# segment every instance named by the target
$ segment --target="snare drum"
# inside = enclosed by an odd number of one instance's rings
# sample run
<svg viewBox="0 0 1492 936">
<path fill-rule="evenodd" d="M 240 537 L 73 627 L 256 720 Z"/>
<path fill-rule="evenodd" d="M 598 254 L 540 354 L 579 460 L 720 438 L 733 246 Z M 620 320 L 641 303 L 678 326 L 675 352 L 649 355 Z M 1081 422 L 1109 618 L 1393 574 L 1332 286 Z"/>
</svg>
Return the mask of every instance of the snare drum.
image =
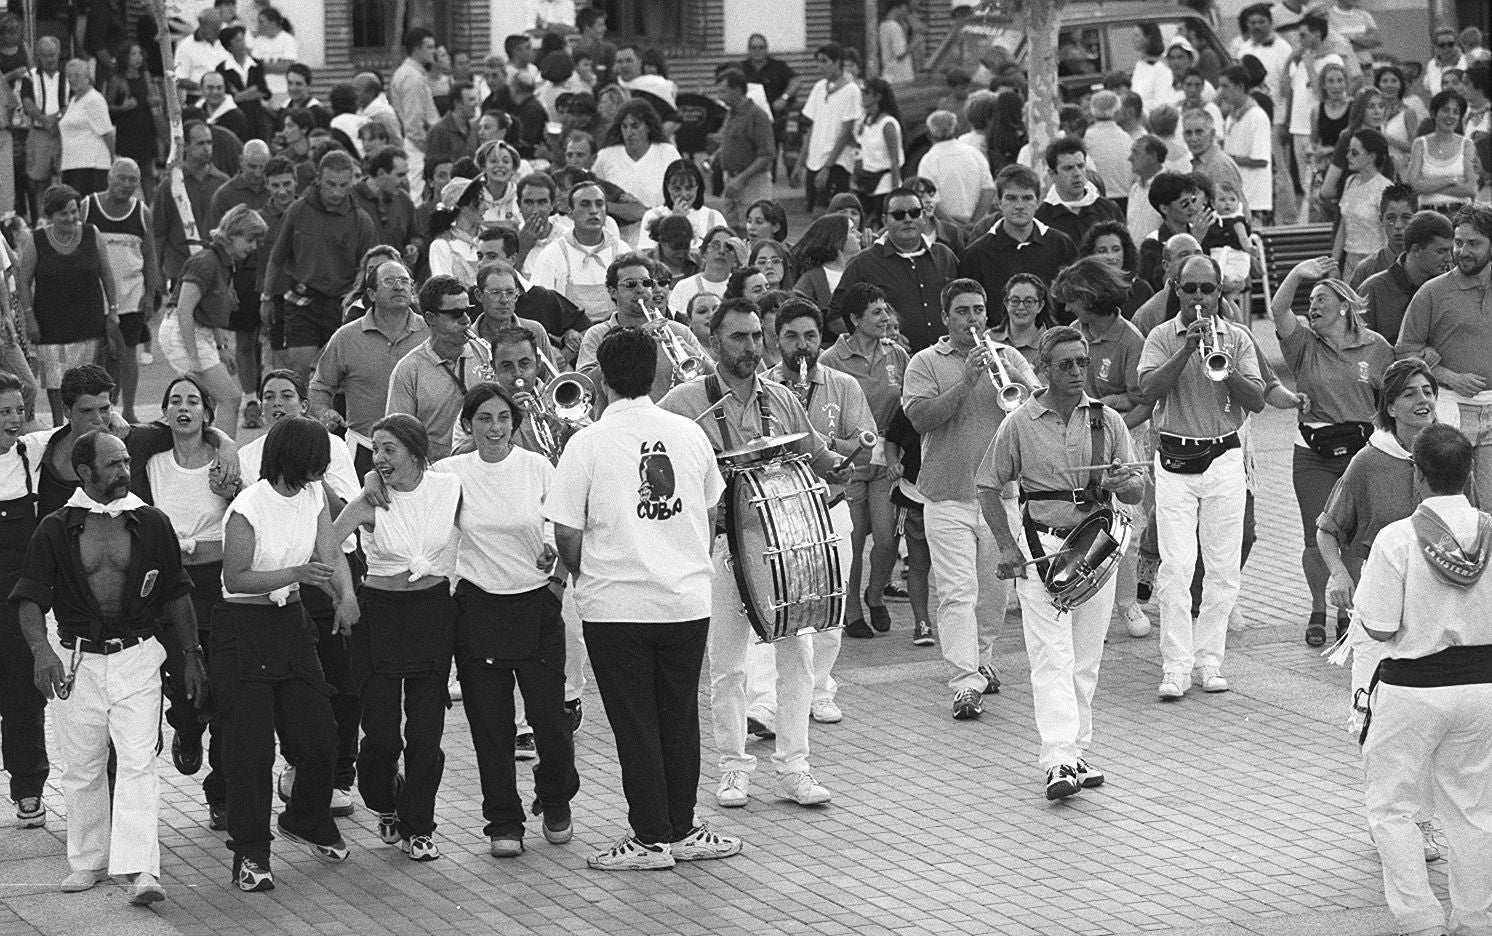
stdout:
<svg viewBox="0 0 1492 936">
<path fill-rule="evenodd" d="M 1058 557 L 1049 563 L 1043 582 L 1058 613 L 1075 609 L 1098 593 L 1118 568 L 1119 562 L 1130 541 L 1132 524 L 1127 515 L 1106 507 L 1099 509 L 1082 521 L 1064 540 Z"/>
<path fill-rule="evenodd" d="M 838 544 L 829 515 L 826 486 L 814 476 L 803 457 L 778 457 L 737 467 L 730 475 L 726 496 L 726 525 L 734 575 L 750 623 L 764 643 L 841 626 L 844 594 Z"/>
</svg>

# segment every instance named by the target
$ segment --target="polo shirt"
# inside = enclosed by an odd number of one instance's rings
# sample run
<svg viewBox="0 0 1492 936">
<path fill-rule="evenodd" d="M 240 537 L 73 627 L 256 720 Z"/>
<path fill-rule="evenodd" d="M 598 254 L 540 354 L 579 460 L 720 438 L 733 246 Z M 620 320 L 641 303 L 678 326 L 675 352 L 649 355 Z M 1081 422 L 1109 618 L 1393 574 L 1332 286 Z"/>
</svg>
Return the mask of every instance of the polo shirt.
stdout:
<svg viewBox="0 0 1492 936">
<path fill-rule="evenodd" d="M 1306 424 L 1372 423 L 1377 412 L 1377 398 L 1382 388 L 1383 374 L 1394 359 L 1393 348 L 1380 334 L 1362 327 L 1354 334 L 1348 331 L 1344 347 L 1336 348 L 1302 323 L 1289 336 L 1279 339 L 1284 360 L 1295 376 L 1297 390 L 1310 397 L 1310 409 L 1299 414 L 1300 422 Z"/>
<path fill-rule="evenodd" d="M 1353 270 L 1348 280 L 1348 285 L 1361 293 L 1361 288 L 1368 278 L 1387 269 L 1400 259 L 1400 255 L 1393 252 L 1389 246 L 1385 245 L 1377 251 L 1362 259 Z"/>
<path fill-rule="evenodd" d="M 1030 273 L 1049 283 L 1061 269 L 1077 259 L 1077 250 L 1073 241 L 1063 233 L 1035 219 L 1030 236 L 1024 241 L 1017 241 L 1008 234 L 1002 221 L 998 221 L 983 235 L 968 246 L 958 266 L 958 276 L 974 279 L 982 284 L 990 298 L 1003 296 L 1005 284 L 1016 273 Z M 1000 302 L 990 301 L 991 325 L 998 325 L 1005 317 Z"/>
<path fill-rule="evenodd" d="M 1097 188 L 1089 182 L 1083 199 L 1076 206 L 1063 202 L 1053 186 L 1035 213 L 1037 221 L 1048 225 L 1065 235 L 1075 244 L 1081 243 L 1090 227 L 1103 221 L 1115 221 L 1122 224 L 1126 222 L 1125 214 L 1116 203 L 1098 195 Z"/>
<path fill-rule="evenodd" d="M 829 368 L 851 376 L 857 381 L 875 422 L 875 427 L 883 434 L 900 401 L 904 379 L 911 355 L 895 341 L 877 340 L 868 355 L 858 350 L 847 335 L 841 335 L 833 346 L 821 352 L 818 361 L 820 368 Z"/>
<path fill-rule="evenodd" d="M 385 415 L 391 375 L 397 363 L 425 340 L 426 325 L 422 317 L 409 311 L 402 323 L 389 334 L 379 330 L 372 312 L 339 327 L 323 350 L 309 385 L 309 395 L 314 411 L 320 412 L 332 406 L 334 394 L 345 394 L 347 423 L 352 430 L 365 436 L 371 435 L 373 424 Z"/>
<path fill-rule="evenodd" d="M 1086 326 L 1078 326 L 1089 344 L 1088 352 L 1090 363 L 1087 374 L 1087 392 L 1110 407 L 1123 412 L 1143 404 L 1138 374 L 1139 361 L 1144 348 L 1145 338 L 1132 323 L 1117 315 L 1109 328 L 1101 334 L 1095 334 Z"/>
<path fill-rule="evenodd" d="M 1384 337 L 1391 344 L 1397 341 L 1403 319 L 1410 302 L 1418 290 L 1409 277 L 1402 256 L 1381 271 L 1369 276 L 1356 288 L 1367 304 L 1361 318 L 1365 325 Z M 1373 259 L 1369 257 L 1364 264 Z"/>
<path fill-rule="evenodd" d="M 960 275 L 960 262 L 951 249 L 941 243 L 925 244 L 914 254 L 904 254 L 898 250 L 883 236 L 849 260 L 832 294 L 826 320 L 842 321 L 842 307 L 845 294 L 852 284 L 866 282 L 878 286 L 886 293 L 887 302 L 897 314 L 900 331 L 914 353 L 934 342 L 945 333 L 942 317 L 941 292 L 945 285 Z"/>
<path fill-rule="evenodd" d="M 1398 356 L 1421 355 L 1428 346 L 1440 354 L 1440 364 L 1454 372 L 1476 374 L 1492 385 L 1492 278 L 1492 263 L 1475 276 L 1466 276 L 1457 268 L 1430 280 L 1420 287 L 1409 304 L 1395 346 Z"/>
<path fill-rule="evenodd" d="M 544 505 L 545 520 L 583 532 L 583 546 L 573 594 L 583 622 L 644 622 L 673 623 L 701 620 L 710 617 L 713 565 L 710 554 L 714 534 L 708 516 L 726 489 L 704 429 L 689 419 L 664 410 L 645 397 L 615 401 L 597 422 L 580 430 L 568 441 Z"/>
<path fill-rule="evenodd" d="M 167 604 L 191 593 L 193 582 L 181 563 L 179 543 L 168 516 L 156 507 L 143 505 L 122 515 L 131 542 L 119 616 L 104 618 L 91 589 L 78 545 L 90 512 L 81 508 L 64 507 L 42 518 L 29 543 L 20 576 L 9 597 L 10 602 L 32 601 L 45 613 L 52 612 L 56 618 L 59 636 L 109 639 L 156 633 Z"/>
<path fill-rule="evenodd" d="M 1411 455 L 1390 432 L 1378 429 L 1370 438 L 1367 445 L 1353 456 L 1342 476 L 1334 486 L 1316 522 L 1316 528 L 1333 536 L 1339 542 L 1343 556 L 1365 561 L 1378 534 L 1387 524 L 1407 516 L 1418 504 L 1423 494 L 1415 480 L 1415 470 Z"/>
<path fill-rule="evenodd" d="M 1023 492 L 1071 491 L 1087 485 L 1092 472 L 1073 469 L 1118 459 L 1125 463 L 1133 461 L 1130 436 L 1121 416 L 1110 407 L 1102 407 L 1103 447 L 1099 453 L 1092 452 L 1093 433 L 1090 425 L 1091 399 L 1086 393 L 1065 420 L 1045 402 L 1050 391 L 1040 390 L 1003 421 L 977 469 L 975 480 L 978 489 L 999 491 L 1011 482 L 1017 482 Z M 1094 508 L 1089 504 L 1082 507 L 1069 501 L 1031 500 L 1024 506 L 1033 520 L 1061 530 L 1075 526 Z"/>
<path fill-rule="evenodd" d="M 429 459 L 434 462 L 452 453 L 455 443 L 454 436 L 465 393 L 478 383 L 492 378 L 482 372 L 491 370 L 490 354 L 484 346 L 468 339 L 455 361 L 445 362 L 432 348 L 430 339 L 426 339 L 396 364 L 389 378 L 386 414 L 403 413 L 416 417 L 426 426 L 429 440 Z"/>
<path fill-rule="evenodd" d="M 775 143 L 772 120 L 769 115 L 753 102 L 745 100 L 738 108 L 728 111 L 721 129 L 721 143 L 716 157 L 726 175 L 734 175 L 743 171 L 760 156 L 769 156 L 775 153 Z"/>
<path fill-rule="evenodd" d="M 928 501 L 972 501 L 976 499 L 975 471 L 1006 415 L 999 405 L 998 397 L 990 381 L 982 376 L 967 392 L 953 414 L 937 424 L 930 424 L 926 411 L 933 401 L 958 387 L 963 380 L 964 363 L 971 349 L 957 348 L 947 336 L 913 355 L 905 376 L 902 406 L 922 438 L 922 464 L 917 487 Z M 1013 379 L 1033 389 L 1040 385 L 1024 356 L 1001 350 L 1002 361 Z"/>
<path fill-rule="evenodd" d="M 587 329 L 583 337 L 576 361 L 576 368 L 582 370 L 597 368 L 596 352 L 605 336 L 614 328 L 623 327 L 618 314 L 614 311 L 611 317 Z M 673 385 L 673 365 L 661 341 L 656 341 L 657 359 L 653 383 L 649 395 L 655 402 L 663 399 Z M 709 361 L 697 338 L 689 328 L 680 322 L 670 320 L 665 323 L 669 331 L 677 337 L 687 354 Z M 600 388 L 604 386 L 604 382 L 598 379 L 594 382 Z"/>
<path fill-rule="evenodd" d="M 533 335 L 538 351 L 552 363 L 557 362 L 553 346 L 545 326 L 536 321 L 515 315 L 511 321 L 500 325 L 494 320 L 489 320 L 489 315 L 484 312 L 472 324 L 472 330 L 479 336 L 491 344 L 495 342 L 495 335 L 501 329 L 507 327 L 521 328 Z"/>
<path fill-rule="evenodd" d="M 1224 381 L 1213 382 L 1207 377 L 1200 353 L 1190 354 L 1175 384 L 1165 396 L 1156 401 L 1152 420 L 1156 431 L 1191 438 L 1215 438 L 1239 431 L 1248 415 L 1242 406 L 1235 405 Z M 1138 369 L 1140 378 L 1160 367 L 1185 345 L 1186 326 L 1179 316 L 1154 328 L 1147 336 Z M 1231 322 L 1220 321 L 1226 328 L 1222 344 L 1232 357 L 1234 370 L 1263 389 L 1264 385 L 1253 340 L 1248 330 Z"/>
<path fill-rule="evenodd" d="M 859 436 L 866 431 L 876 434 L 876 423 L 857 381 L 848 375 L 822 366 L 810 368 L 808 399 L 806 409 L 809 423 L 831 451 L 842 457 L 850 456 L 859 446 Z M 768 378 L 784 385 L 797 380 L 797 374 L 788 375 L 784 364 L 778 364 L 767 373 Z"/>
<path fill-rule="evenodd" d="M 231 327 L 231 319 L 238 306 L 238 293 L 233 287 L 234 264 L 223 247 L 215 242 L 188 258 L 182 267 L 176 301 L 180 302 L 180 284 L 193 283 L 200 292 L 200 298 L 193 312 L 193 320 L 206 328 L 227 329 Z"/>
</svg>

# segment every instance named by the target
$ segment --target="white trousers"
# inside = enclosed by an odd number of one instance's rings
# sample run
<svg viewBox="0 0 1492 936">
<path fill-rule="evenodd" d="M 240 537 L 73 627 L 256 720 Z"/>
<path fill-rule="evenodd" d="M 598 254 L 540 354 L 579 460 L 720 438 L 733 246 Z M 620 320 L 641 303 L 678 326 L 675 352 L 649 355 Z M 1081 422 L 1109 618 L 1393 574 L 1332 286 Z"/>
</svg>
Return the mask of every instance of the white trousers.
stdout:
<svg viewBox="0 0 1492 936">
<path fill-rule="evenodd" d="M 1034 567 L 1027 567 L 1027 577 L 1015 580 L 1020 601 L 1025 642 L 1029 657 L 1035 718 L 1041 741 L 1039 765 L 1044 771 L 1060 765 L 1074 765 L 1092 743 L 1092 716 L 1091 707 L 1116 591 L 1116 577 L 1111 577 L 1104 587 L 1084 604 L 1060 617 Z M 1038 538 L 1045 555 L 1061 549 L 1062 539 L 1043 533 Z M 1025 558 L 1033 558 L 1023 535 L 1019 539 Z"/>
<path fill-rule="evenodd" d="M 56 738 L 63 763 L 60 782 L 68 812 L 68 861 L 74 871 L 106 869 L 112 875 L 131 876 L 146 872 L 159 877 L 160 859 L 158 836 L 159 787 L 156 760 L 162 710 L 161 666 L 167 654 L 158 640 L 150 639 L 113 655 L 82 653 L 71 697 L 49 703 L 48 709 L 57 722 Z M 116 777 L 111 811 L 107 766 L 111 741 L 116 755 Z M 66 666 L 73 652 L 53 644 Z"/>
<path fill-rule="evenodd" d="M 997 577 L 998 548 L 992 531 L 985 522 L 977 500 L 963 501 L 928 501 L 924 508 L 924 526 L 938 591 L 937 628 L 941 651 L 951 670 L 948 686 L 955 694 L 964 690 L 982 690 L 987 680 L 978 673 L 979 665 L 994 666 L 994 644 L 1004 619 L 1009 583 Z M 1015 500 L 1004 500 L 1008 516 L 1015 517 Z"/>
<path fill-rule="evenodd" d="M 759 717 L 763 715 L 774 721 L 777 709 L 775 653 L 769 645 L 753 642 L 747 648 L 747 713 Z M 840 652 L 843 634 L 842 627 L 814 633 L 810 638 L 812 654 L 813 680 L 812 701 L 832 701 L 837 693 L 837 683 L 831 674 Z M 842 500 L 829 510 L 832 529 L 839 537 L 838 552 L 842 576 L 847 576 L 852 555 L 850 540 L 851 518 L 849 505 Z M 838 623 L 843 624 L 843 612 Z"/>
<path fill-rule="evenodd" d="M 1213 461 L 1203 474 L 1176 474 L 1160 467 L 1158 454 L 1155 460 L 1157 533 L 1161 563 L 1156 582 L 1156 596 L 1160 612 L 1161 646 L 1164 673 L 1189 677 L 1195 666 L 1223 666 L 1227 626 L 1240 589 L 1242 534 L 1246 500 L 1245 476 L 1242 449 L 1231 449 Z M 1191 586 L 1199 543 L 1206 574 L 1200 612 L 1194 624 L 1191 615 Z"/>
<path fill-rule="evenodd" d="M 707 644 L 710 679 L 711 714 L 720 770 L 755 771 L 756 757 L 746 753 L 747 651 L 758 639 L 747 618 L 734 575 L 727 537 L 716 536 L 713 550 L 712 611 Z M 808 771 L 808 725 L 813 689 L 814 644 L 811 636 L 781 638 L 763 649 L 775 657 L 777 710 L 775 749 L 772 759 L 778 773 Z"/>
<path fill-rule="evenodd" d="M 1451 936 L 1492 936 L 1492 821 L 1492 683 L 1416 689 L 1380 683 L 1373 700 L 1373 719 L 1363 751 L 1367 821 L 1382 862 L 1386 901 L 1400 931 L 1407 934 L 1450 932 Z M 1420 829 L 1416 825 L 1427 787 L 1434 788 L 1435 807 L 1442 817 L 1451 855 L 1447 870 L 1451 911 L 1448 923 L 1429 884 Z"/>
</svg>

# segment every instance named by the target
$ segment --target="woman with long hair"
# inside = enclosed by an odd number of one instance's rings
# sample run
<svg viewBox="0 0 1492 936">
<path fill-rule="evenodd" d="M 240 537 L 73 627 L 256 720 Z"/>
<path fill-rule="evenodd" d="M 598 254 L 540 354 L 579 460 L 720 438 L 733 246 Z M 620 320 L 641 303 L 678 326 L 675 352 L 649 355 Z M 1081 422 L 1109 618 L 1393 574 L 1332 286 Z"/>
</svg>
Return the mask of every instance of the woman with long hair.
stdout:
<svg viewBox="0 0 1492 936">
<path fill-rule="evenodd" d="M 996 173 L 1005 166 L 1015 163 L 1020 153 L 1029 141 L 1024 117 L 1025 101 L 1021 94 L 1013 89 L 1006 88 L 997 91 L 993 115 L 990 120 L 986 134 L 988 142 L 988 154 L 991 172 Z"/>
<path fill-rule="evenodd" d="M 571 839 L 570 801 L 579 788 L 569 716 L 565 708 L 566 633 L 560 610 L 569 574 L 546 533 L 542 509 L 555 473 L 548 459 L 514 444 L 514 436 L 526 416 L 507 391 L 494 383 L 480 383 L 466 392 L 460 417 L 462 428 L 474 440 L 476 451 L 442 460 L 438 468 L 458 478 L 464 495 L 454 524 L 459 538 L 454 568 L 456 619 L 455 660 L 481 779 L 484 831 L 493 857 L 517 857 L 523 850 L 525 811 L 518 792 L 514 764 L 515 727 L 514 690 L 519 690 L 540 761 L 534 772 L 545 840 L 558 845 Z"/>
<path fill-rule="evenodd" d="M 517 178 L 522 161 L 517 150 L 504 140 L 494 140 L 480 146 L 475 155 L 475 162 L 482 171 L 481 180 L 481 221 L 486 224 L 500 223 L 523 224 L 524 220 L 518 206 Z"/>
<path fill-rule="evenodd" d="M 1425 116 L 1423 102 L 1409 92 L 1409 85 L 1402 70 L 1395 64 L 1386 64 L 1378 67 L 1374 73 L 1374 85 L 1383 97 L 1386 113 L 1383 131 L 1399 174 L 1403 174 L 1408 168 L 1412 140 L 1416 137 L 1419 125 Z"/>
<path fill-rule="evenodd" d="M 1466 99 L 1455 91 L 1443 90 L 1433 97 L 1430 103 L 1430 114 L 1434 129 L 1428 134 L 1413 141 L 1406 181 L 1420 194 L 1420 208 L 1437 210 L 1448 215 L 1469 202 L 1476 194 L 1478 162 L 1473 141 L 1459 131 L 1467 108 Z"/>
<path fill-rule="evenodd" d="M 622 105 L 602 141 L 602 148 L 597 154 L 592 170 L 598 178 L 615 184 L 649 208 L 656 207 L 664 203 L 664 176 L 668 167 L 680 158 L 679 150 L 665 139 L 661 120 L 652 105 L 644 99 L 632 99 Z M 623 230 L 624 239 L 635 242 L 637 225 L 628 225 Z"/>
<path fill-rule="evenodd" d="M 1392 183 L 1393 163 L 1386 138 L 1377 130 L 1363 128 L 1353 133 L 1348 141 L 1347 156 L 1348 174 L 1339 204 L 1340 218 L 1331 255 L 1338 263 L 1344 277 L 1350 277 L 1359 262 L 1382 249 L 1386 242 L 1380 219 L 1380 205 L 1383 193 Z"/>
<path fill-rule="evenodd" d="M 1394 359 L 1393 349 L 1384 338 L 1363 325 L 1360 315 L 1367 303 L 1339 278 L 1338 265 L 1332 258 L 1324 257 L 1300 262 L 1287 275 L 1271 300 L 1271 309 L 1285 362 L 1295 376 L 1299 405 L 1300 440 L 1294 447 L 1292 474 L 1306 538 L 1302 564 L 1313 606 L 1304 634 L 1308 646 L 1325 644 L 1328 567 L 1318 548 L 1315 526 L 1333 489 L 1356 454 L 1368 442 L 1385 372 Z M 1306 282 L 1315 282 L 1304 326 L 1291 308 L 1297 289 Z M 1337 638 L 1346 631 L 1348 606 L 1338 606 Z"/>
<path fill-rule="evenodd" d="M 822 309 L 827 309 L 843 274 L 845 264 L 861 250 L 860 233 L 852 218 L 842 214 L 827 214 L 815 219 L 791 251 L 795 265 L 801 272 L 792 290 L 813 301 Z"/>
<path fill-rule="evenodd" d="M 483 186 L 478 179 L 454 178 L 441 189 L 440 199 L 431 216 L 429 230 L 429 268 L 431 275 L 450 275 L 467 284 L 474 284 L 478 266 L 477 254 L 477 235 L 482 226 L 483 210 L 482 202 Z"/>
<path fill-rule="evenodd" d="M 140 168 L 142 193 L 154 193 L 154 181 L 155 161 L 160 149 L 160 135 L 156 118 L 161 93 L 156 80 L 148 73 L 142 44 L 135 40 L 125 40 L 118 48 L 116 55 L 117 69 L 110 77 L 103 90 L 115 131 L 115 156 L 133 158 Z"/>
<path fill-rule="evenodd" d="M 764 199 L 751 203 L 745 214 L 746 238 L 750 241 L 770 239 L 786 245 L 788 233 L 788 221 L 786 213 L 780 203 L 772 199 Z"/>
<path fill-rule="evenodd" d="M 1103 262 L 1118 274 L 1127 286 L 1127 293 L 1121 307 L 1122 316 L 1127 320 L 1132 319 L 1135 313 L 1154 293 L 1153 287 L 1136 275 L 1138 263 L 1138 252 L 1128 228 L 1124 223 L 1115 221 L 1101 221 L 1088 229 L 1078 250 L 1078 257 L 1092 256 Z"/>
<path fill-rule="evenodd" d="M 902 184 L 903 150 L 900 114 L 891 84 L 881 78 L 868 78 L 862 84 L 863 117 L 855 126 L 855 139 L 859 150 L 853 178 L 855 190 L 860 199 L 865 215 L 872 218 L 881 217 L 885 195 Z"/>
<path fill-rule="evenodd" d="M 234 268 L 256 253 L 268 227 L 258 212 L 242 204 L 228 210 L 212 233 L 210 246 L 188 258 L 180 278 L 174 311 L 162 320 L 158 337 L 168 362 L 180 374 L 196 376 L 216 400 L 216 423 L 231 436 L 235 433 L 242 390 L 223 362 L 223 350 L 231 353 L 235 336 L 230 323 L 238 303 L 238 295 L 233 286 Z"/>
<path fill-rule="evenodd" d="M 252 54 L 263 66 L 268 89 L 282 101 L 288 95 L 287 72 L 290 65 L 300 60 L 299 44 L 294 34 L 292 24 L 278 9 L 272 6 L 261 6 L 256 13 L 256 30 L 249 40 L 249 47 Z"/>
<path fill-rule="evenodd" d="M 1039 277 L 1029 273 L 1016 273 L 1006 283 L 1002 297 L 1005 313 L 1004 320 L 997 334 L 997 340 L 1014 348 L 1034 367 L 1039 357 L 1039 345 L 1042 334 L 1052 323 L 1047 304 L 1047 286 Z"/>
<path fill-rule="evenodd" d="M 276 824 L 280 838 L 308 846 L 321 861 L 342 862 L 348 851 L 330 811 L 337 752 L 336 727 L 330 701 L 332 688 L 323 675 L 316 648 L 317 630 L 301 606 L 301 586 L 321 587 L 336 600 L 333 636 L 350 634 L 360 615 L 349 568 L 336 538 L 321 481 L 330 463 L 331 438 L 318 422 L 301 416 L 276 420 L 265 439 L 260 480 L 240 492 L 224 513 L 222 598 L 212 616 L 209 674 L 216 713 L 215 730 L 222 729 L 227 802 L 226 822 L 236 887 L 249 893 L 273 889 L 270 819 L 276 733 L 298 752 L 295 783 Z"/>
<path fill-rule="evenodd" d="M 769 290 L 788 290 L 790 284 L 796 281 L 795 269 L 788 250 L 782 243 L 769 239 L 753 241 L 749 249 L 748 263 L 760 271 L 765 276 Z"/>
<path fill-rule="evenodd" d="M 693 233 L 690 247 L 697 250 L 708 230 L 727 224 L 724 216 L 717 210 L 705 205 L 705 185 L 703 176 L 693 159 L 681 158 L 669 164 L 664 173 L 663 186 L 663 204 L 650 209 L 642 217 L 636 244 L 637 251 L 644 251 L 656 245 L 656 226 L 668 215 L 677 215 L 688 219 Z"/>
<path fill-rule="evenodd" d="M 443 775 L 444 755 L 441 747 L 454 642 L 456 608 L 448 579 L 454 568 L 453 531 L 462 496 L 461 480 L 453 474 L 429 471 L 429 439 L 424 425 L 412 416 L 396 412 L 376 422 L 372 431 L 374 471 L 368 474 L 363 492 L 339 513 L 333 537 L 338 543 L 360 528 L 368 571 L 358 594 L 362 620 L 352 639 L 353 680 L 362 704 L 362 739 L 357 760 L 358 788 L 366 805 L 378 815 L 378 833 L 384 844 L 397 845 L 413 861 L 431 861 L 441 856 L 434 840 L 436 795 Z M 402 750 L 404 771 L 397 770 Z"/>
<path fill-rule="evenodd" d="M 1357 131 L 1366 127 L 1382 132 L 1387 110 L 1383 97 L 1375 88 L 1365 87 L 1359 89 L 1352 99 L 1346 128 L 1339 134 L 1319 190 L 1319 199 L 1334 213 L 1340 198 L 1347 171 L 1346 164 L 1346 151 L 1348 142 Z"/>
</svg>

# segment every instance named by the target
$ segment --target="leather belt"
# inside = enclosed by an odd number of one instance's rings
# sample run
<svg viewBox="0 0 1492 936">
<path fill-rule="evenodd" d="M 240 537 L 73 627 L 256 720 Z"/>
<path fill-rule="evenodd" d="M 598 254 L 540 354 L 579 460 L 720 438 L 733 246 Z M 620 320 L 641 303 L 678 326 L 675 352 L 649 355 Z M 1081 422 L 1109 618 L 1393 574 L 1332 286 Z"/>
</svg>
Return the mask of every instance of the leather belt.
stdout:
<svg viewBox="0 0 1492 936">
<path fill-rule="evenodd" d="M 79 637 L 63 637 L 60 642 L 64 648 L 71 650 L 75 648 L 81 652 L 107 655 L 117 653 L 135 646 L 150 638 L 146 636 L 135 636 L 126 638 L 116 638 L 98 641 L 94 641 Z"/>
<path fill-rule="evenodd" d="M 1071 533 L 1073 528 L 1055 528 L 1036 521 L 1032 520 L 1031 525 L 1038 533 L 1052 536 L 1065 540 Z"/>
</svg>

